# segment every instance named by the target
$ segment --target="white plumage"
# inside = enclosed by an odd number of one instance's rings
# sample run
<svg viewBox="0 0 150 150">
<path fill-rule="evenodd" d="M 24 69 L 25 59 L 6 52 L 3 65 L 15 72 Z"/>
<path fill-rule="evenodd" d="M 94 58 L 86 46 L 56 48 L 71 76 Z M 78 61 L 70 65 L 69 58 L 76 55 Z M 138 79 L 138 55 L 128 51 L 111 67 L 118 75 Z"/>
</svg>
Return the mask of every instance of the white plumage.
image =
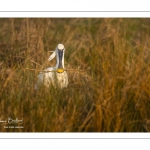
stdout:
<svg viewBox="0 0 150 150">
<path fill-rule="evenodd" d="M 63 88 L 68 86 L 68 76 L 66 71 L 64 71 L 64 57 L 65 49 L 63 44 L 58 44 L 57 48 L 55 50 L 49 58 L 48 60 L 51 61 L 56 55 L 56 65 L 55 67 L 51 67 L 44 69 L 44 71 L 39 73 L 38 78 L 38 80 L 35 85 L 35 89 L 38 89 L 39 86 L 43 84 L 44 86 L 48 87 L 52 84 L 53 86 Z M 51 72 L 45 72 L 47 71 L 53 71 Z"/>
</svg>

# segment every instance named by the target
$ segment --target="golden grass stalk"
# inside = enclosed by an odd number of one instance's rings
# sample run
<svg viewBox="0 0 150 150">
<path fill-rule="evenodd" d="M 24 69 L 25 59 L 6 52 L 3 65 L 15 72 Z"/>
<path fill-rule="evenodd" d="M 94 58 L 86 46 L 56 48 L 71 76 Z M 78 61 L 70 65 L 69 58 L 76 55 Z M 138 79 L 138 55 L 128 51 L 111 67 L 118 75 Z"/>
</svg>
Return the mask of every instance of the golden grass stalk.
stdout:
<svg viewBox="0 0 150 150">
<path fill-rule="evenodd" d="M 29 60 L 32 62 L 38 65 L 39 66 L 43 66 L 39 64 L 32 60 Z"/>
<path fill-rule="evenodd" d="M 55 52 L 53 51 L 47 51 L 51 53 L 51 52 Z"/>
<path fill-rule="evenodd" d="M 41 70 L 29 68 L 25 68 L 28 70 L 40 72 L 57 72 L 57 70 L 45 71 L 47 70 Z M 81 72 L 88 71 L 90 70 L 85 70 L 71 69 L 64 69 L 64 71 L 78 71 Z"/>
</svg>

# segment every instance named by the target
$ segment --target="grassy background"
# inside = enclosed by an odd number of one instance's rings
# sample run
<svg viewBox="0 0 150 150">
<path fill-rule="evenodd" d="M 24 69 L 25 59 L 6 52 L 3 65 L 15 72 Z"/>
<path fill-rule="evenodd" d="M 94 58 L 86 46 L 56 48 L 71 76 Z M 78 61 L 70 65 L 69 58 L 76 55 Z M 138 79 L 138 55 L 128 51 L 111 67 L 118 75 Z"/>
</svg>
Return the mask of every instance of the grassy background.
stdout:
<svg viewBox="0 0 150 150">
<path fill-rule="evenodd" d="M 0 126 L 0 132 L 78 132 L 150 132 L 150 41 L 150 19 L 146 18 L 134 18 L 129 19 L 115 18 L 51 18 L 6 18 L 0 18 L 0 119 L 5 121 L 9 117 L 15 119 L 19 119 L 23 118 L 23 129 L 5 129 L 3 125 Z M 42 69 L 50 66 L 54 66 L 56 62 L 55 60 L 48 62 L 48 58 L 50 54 L 48 51 L 54 50 L 58 43 L 63 43 L 66 49 L 65 56 L 65 67 L 68 69 L 89 69 L 91 70 L 83 73 L 73 72 L 68 72 L 69 80 L 69 86 L 63 90 L 55 89 L 51 86 L 49 89 L 41 88 L 36 94 L 34 90 L 34 85 L 37 80 L 38 72 L 26 70 L 27 67 L 38 69 Z M 32 60 L 42 65 L 41 67 L 30 61 Z"/>
</svg>

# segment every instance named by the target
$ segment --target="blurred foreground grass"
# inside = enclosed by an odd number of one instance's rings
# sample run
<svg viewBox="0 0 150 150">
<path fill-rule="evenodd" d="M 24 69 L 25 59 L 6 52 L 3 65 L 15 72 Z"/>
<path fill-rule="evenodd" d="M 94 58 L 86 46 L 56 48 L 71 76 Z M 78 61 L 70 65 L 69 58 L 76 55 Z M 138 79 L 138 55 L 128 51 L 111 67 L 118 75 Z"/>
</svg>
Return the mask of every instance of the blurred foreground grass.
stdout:
<svg viewBox="0 0 150 150">
<path fill-rule="evenodd" d="M 23 118 L 23 129 L 5 129 L 3 125 L 0 126 L 0 132 L 150 132 L 150 43 L 150 19 L 146 18 L 137 19 L 105 18 L 91 18 L 87 19 L 81 18 L 74 18 L 70 19 L 64 18 L 39 19 L 27 18 L 1 18 L 0 21 L 0 119 L 5 120 L 9 117 L 15 119 L 19 119 Z M 91 70 L 84 73 L 72 72 L 68 72 L 69 78 L 69 86 L 65 89 L 61 90 L 51 87 L 48 89 L 42 88 L 35 94 L 34 87 L 38 73 L 33 71 L 26 70 L 27 67 L 40 69 L 55 65 L 55 60 L 48 62 L 48 58 L 50 54 L 48 51 L 54 50 L 58 43 L 63 43 L 66 49 L 65 56 L 65 67 L 75 69 L 79 68 Z M 42 65 L 41 67 L 29 61 L 32 60 Z"/>
</svg>

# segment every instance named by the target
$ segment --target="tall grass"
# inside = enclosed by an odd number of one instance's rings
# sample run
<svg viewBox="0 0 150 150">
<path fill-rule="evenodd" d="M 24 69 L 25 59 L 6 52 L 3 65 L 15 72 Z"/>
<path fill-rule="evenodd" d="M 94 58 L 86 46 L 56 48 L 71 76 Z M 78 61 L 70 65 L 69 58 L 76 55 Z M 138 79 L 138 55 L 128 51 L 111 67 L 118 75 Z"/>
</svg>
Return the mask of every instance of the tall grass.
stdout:
<svg viewBox="0 0 150 150">
<path fill-rule="evenodd" d="M 49 18 L 37 19 L 29 18 L 1 18 L 0 21 L 0 119 L 5 121 L 8 117 L 15 118 L 23 118 L 23 129 L 6 129 L 2 124 L 0 127 L 0 132 L 150 132 L 150 127 L 150 56 L 150 19 L 136 19 L 108 18 L 104 19 L 96 18 L 91 18 L 87 19 L 83 18 Z M 89 70 L 83 73 L 68 71 L 69 81 L 69 86 L 62 90 L 51 87 L 47 89 L 43 87 L 35 94 L 34 85 L 37 79 L 37 72 L 26 70 L 27 67 L 41 69 L 55 65 L 55 60 L 48 62 L 47 60 L 50 54 L 48 51 L 54 50 L 58 43 L 63 43 L 66 49 L 65 56 L 65 68 L 77 69 L 77 68 Z M 42 65 L 41 67 L 30 61 L 30 59 Z"/>
</svg>

